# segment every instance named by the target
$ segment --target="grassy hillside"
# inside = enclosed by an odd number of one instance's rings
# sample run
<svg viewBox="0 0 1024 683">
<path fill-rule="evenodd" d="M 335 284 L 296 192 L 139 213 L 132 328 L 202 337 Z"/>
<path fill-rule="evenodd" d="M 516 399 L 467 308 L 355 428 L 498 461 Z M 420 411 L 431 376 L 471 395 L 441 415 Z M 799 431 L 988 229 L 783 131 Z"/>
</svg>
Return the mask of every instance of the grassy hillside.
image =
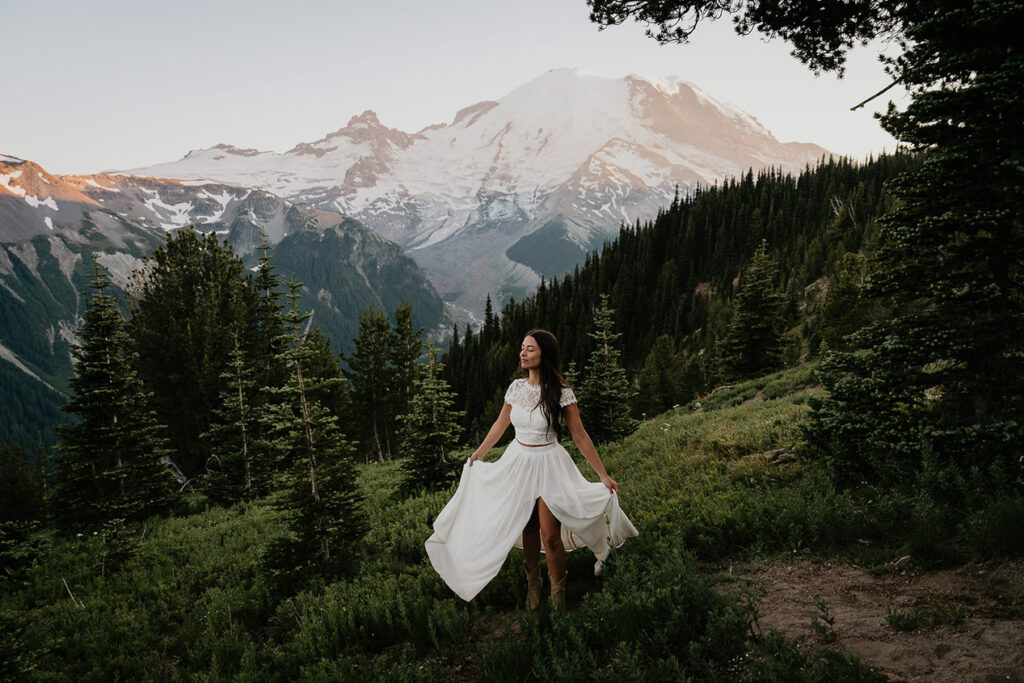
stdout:
<svg viewBox="0 0 1024 683">
<path fill-rule="evenodd" d="M 361 473 L 372 523 L 356 571 L 284 599 L 271 593 L 260 569 L 260 553 L 284 531 L 268 501 L 220 509 L 195 496 L 176 518 L 151 521 L 123 539 L 97 535 L 43 538 L 38 556 L 22 575 L 6 579 L 0 599 L 0 668 L 17 680 L 237 680 L 293 679 L 620 680 L 870 680 L 876 675 L 853 657 L 825 649 L 798 649 L 776 633 L 761 634 L 753 594 L 715 577 L 720 560 L 785 553 L 846 555 L 883 572 L 888 562 L 906 553 L 923 565 L 1023 551 L 1016 523 L 1024 509 L 1023 501 L 992 501 L 950 523 L 905 492 L 874 490 L 837 491 L 816 463 L 801 459 L 799 428 L 816 387 L 808 366 L 716 391 L 700 403 L 678 408 L 643 423 L 633 435 L 601 450 L 610 474 L 621 484 L 621 504 L 641 533 L 613 554 L 604 578 L 592 577 L 593 556 L 586 550 L 569 553 L 569 612 L 526 614 L 520 551 L 514 550 L 497 578 L 469 605 L 452 594 L 426 561 L 423 542 L 450 492 L 398 500 L 398 463 L 363 466 Z"/>
</svg>

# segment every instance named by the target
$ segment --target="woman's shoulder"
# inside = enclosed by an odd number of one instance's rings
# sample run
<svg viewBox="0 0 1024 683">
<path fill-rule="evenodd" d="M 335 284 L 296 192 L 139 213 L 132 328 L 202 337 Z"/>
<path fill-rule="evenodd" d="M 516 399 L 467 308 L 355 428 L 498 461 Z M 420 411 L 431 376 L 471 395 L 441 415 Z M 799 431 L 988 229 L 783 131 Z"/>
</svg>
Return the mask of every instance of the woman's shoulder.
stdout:
<svg viewBox="0 0 1024 683">
<path fill-rule="evenodd" d="M 563 384 L 561 387 L 561 393 L 560 406 L 565 407 L 570 404 L 578 402 L 573 389 L 569 385 Z"/>
<path fill-rule="evenodd" d="M 521 388 L 526 381 L 526 380 L 522 378 L 512 380 L 508 387 L 505 394 L 505 401 L 510 402 L 513 397 L 521 392 Z"/>
</svg>

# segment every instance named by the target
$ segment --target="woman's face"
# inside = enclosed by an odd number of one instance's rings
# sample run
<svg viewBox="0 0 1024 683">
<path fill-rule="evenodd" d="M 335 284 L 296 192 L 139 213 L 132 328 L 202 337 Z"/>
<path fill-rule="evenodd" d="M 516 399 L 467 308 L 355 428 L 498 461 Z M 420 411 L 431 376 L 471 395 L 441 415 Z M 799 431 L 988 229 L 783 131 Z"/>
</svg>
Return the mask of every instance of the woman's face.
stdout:
<svg viewBox="0 0 1024 683">
<path fill-rule="evenodd" d="M 541 351 L 536 339 L 532 336 L 527 336 L 523 339 L 520 355 L 521 368 L 526 369 L 539 368 L 541 359 Z"/>
</svg>

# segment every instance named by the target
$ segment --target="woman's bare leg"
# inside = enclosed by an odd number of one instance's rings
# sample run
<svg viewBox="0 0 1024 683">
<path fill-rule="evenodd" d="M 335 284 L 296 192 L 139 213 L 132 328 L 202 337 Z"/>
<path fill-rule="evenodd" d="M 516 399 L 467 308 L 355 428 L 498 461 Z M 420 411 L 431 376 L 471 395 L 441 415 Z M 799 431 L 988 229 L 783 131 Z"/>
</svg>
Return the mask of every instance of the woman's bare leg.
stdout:
<svg viewBox="0 0 1024 683">
<path fill-rule="evenodd" d="M 542 498 L 538 498 L 536 509 L 540 528 L 540 536 L 544 544 L 548 572 L 553 584 L 562 578 L 565 572 L 565 550 L 561 538 L 561 523 L 549 510 Z"/>
<path fill-rule="evenodd" d="M 524 558 L 527 568 L 534 568 L 538 566 L 540 558 L 540 526 L 538 514 L 538 504 L 535 503 L 532 514 L 523 531 L 523 544 Z"/>
</svg>

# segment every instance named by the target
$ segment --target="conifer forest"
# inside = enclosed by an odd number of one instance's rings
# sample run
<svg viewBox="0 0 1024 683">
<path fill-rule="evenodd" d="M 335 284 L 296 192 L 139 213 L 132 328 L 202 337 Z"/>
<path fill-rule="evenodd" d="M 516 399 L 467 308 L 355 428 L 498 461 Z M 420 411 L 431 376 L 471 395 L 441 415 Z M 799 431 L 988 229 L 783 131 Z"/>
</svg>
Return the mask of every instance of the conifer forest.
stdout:
<svg viewBox="0 0 1024 683">
<path fill-rule="evenodd" d="M 900 150 L 862 160 L 827 156 L 798 174 L 756 170 L 676 197 L 653 216 L 628 224 L 572 271 L 549 279 L 520 300 L 488 300 L 482 325 L 453 324 L 445 341 L 430 340 L 413 323 L 412 305 L 362 312 L 354 340 L 331 340 L 311 320 L 304 285 L 278 267 L 266 238 L 252 270 L 217 235 L 186 228 L 169 234 L 117 299 L 105 268 L 94 258 L 74 357 L 76 369 L 54 448 L 31 439 L 0 445 L 0 672 L 2 680 L 888 680 L 900 673 L 833 644 L 845 628 L 823 599 L 803 641 L 767 626 L 756 584 L 739 576 L 782 558 L 855 566 L 876 575 L 1010 565 L 1018 577 L 1000 588 L 1000 606 L 984 616 L 1024 639 L 1024 105 L 1021 1 L 824 3 L 831 18 L 822 24 L 804 4 L 587 0 L 598 26 L 641 20 L 654 40 L 679 44 L 710 14 L 783 38 L 814 71 L 840 71 L 850 45 L 877 36 L 891 36 L 902 48 L 886 68 L 912 95 L 904 109 L 891 105 L 879 122 L 901 142 Z M 585 427 L 620 486 L 620 503 L 641 534 L 615 551 L 599 579 L 586 549 L 569 553 L 569 609 L 526 611 L 521 551 L 514 549 L 501 573 L 469 604 L 454 595 L 430 566 L 423 545 L 472 453 L 491 427 L 510 381 L 522 375 L 517 358 L 524 333 L 538 327 L 555 333 Z M 877 618 L 894 633 L 940 633 L 981 617 L 975 605 L 949 600 L 891 607 Z M 1024 676 L 1020 649 L 998 673 Z M 597 477 L 567 437 L 564 444 L 591 481 Z M 497 460 L 510 433 L 487 458 Z"/>
</svg>

